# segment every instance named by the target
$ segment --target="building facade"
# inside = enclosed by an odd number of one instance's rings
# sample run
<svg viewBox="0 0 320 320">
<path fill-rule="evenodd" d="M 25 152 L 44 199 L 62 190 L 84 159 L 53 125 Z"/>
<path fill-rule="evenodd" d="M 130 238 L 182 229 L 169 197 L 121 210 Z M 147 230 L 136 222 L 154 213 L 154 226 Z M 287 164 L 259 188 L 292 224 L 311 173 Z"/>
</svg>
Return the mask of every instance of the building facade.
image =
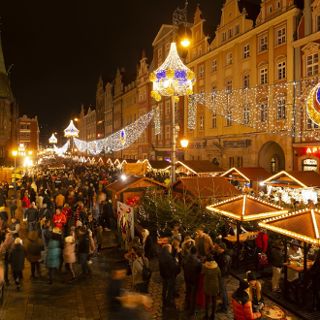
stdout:
<svg viewBox="0 0 320 320">
<path fill-rule="evenodd" d="M 18 109 L 12 92 L 8 75 L 7 70 L 5 64 L 3 52 L 1 38 L 0 40 L 0 165 L 4 165 L 9 162 L 11 157 L 10 152 L 16 143 L 16 120 L 18 116 Z"/>
<path fill-rule="evenodd" d="M 39 136 L 40 132 L 38 122 L 37 116 L 33 117 L 35 118 L 30 118 L 25 115 L 22 116 L 17 119 L 17 146 L 23 144 L 26 149 L 35 153 L 38 151 L 39 147 Z"/>
</svg>

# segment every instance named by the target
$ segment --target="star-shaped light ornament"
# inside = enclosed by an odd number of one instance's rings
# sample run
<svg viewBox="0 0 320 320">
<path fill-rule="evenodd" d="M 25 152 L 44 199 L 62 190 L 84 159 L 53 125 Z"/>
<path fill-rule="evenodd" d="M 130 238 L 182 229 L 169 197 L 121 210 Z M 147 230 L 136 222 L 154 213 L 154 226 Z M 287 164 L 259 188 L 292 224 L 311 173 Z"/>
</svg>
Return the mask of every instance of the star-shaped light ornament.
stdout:
<svg viewBox="0 0 320 320">
<path fill-rule="evenodd" d="M 177 50 L 176 43 L 171 43 L 171 45 L 169 53 L 163 64 L 160 67 L 150 74 L 150 80 L 153 84 L 153 90 L 151 91 L 151 95 L 156 101 L 160 101 L 162 96 L 173 96 L 177 97 L 181 96 L 190 95 L 193 93 L 193 85 L 195 81 L 195 76 L 194 72 L 184 65 L 179 56 Z"/>
</svg>

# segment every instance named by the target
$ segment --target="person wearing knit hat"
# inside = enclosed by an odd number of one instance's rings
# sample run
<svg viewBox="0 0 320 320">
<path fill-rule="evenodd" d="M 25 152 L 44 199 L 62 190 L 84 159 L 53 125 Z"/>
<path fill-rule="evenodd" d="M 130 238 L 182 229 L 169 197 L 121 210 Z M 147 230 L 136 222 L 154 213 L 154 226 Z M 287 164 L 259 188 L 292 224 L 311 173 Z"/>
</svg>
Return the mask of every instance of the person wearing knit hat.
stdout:
<svg viewBox="0 0 320 320">
<path fill-rule="evenodd" d="M 252 305 L 251 301 L 250 301 L 248 292 L 247 292 L 249 288 L 249 284 L 248 282 L 244 280 L 240 280 L 238 289 L 233 293 L 232 298 L 232 305 L 233 309 L 234 317 L 235 320 L 245 319 L 249 319 L 251 320 L 256 319 L 261 317 L 261 313 L 259 312 L 253 312 Z"/>
<path fill-rule="evenodd" d="M 248 292 L 250 301 L 252 302 L 252 305 L 253 311 L 260 311 L 264 306 L 264 301 L 262 295 L 262 287 L 261 282 L 256 279 L 256 276 L 254 272 L 248 270 L 247 275 L 247 280 L 249 284 Z"/>
</svg>

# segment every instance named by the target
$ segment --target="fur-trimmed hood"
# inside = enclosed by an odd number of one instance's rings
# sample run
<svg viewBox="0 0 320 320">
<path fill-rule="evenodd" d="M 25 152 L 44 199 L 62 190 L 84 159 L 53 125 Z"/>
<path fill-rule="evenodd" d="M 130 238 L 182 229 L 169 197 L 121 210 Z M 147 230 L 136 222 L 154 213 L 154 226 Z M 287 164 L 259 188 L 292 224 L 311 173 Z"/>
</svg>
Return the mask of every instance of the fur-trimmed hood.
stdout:
<svg viewBox="0 0 320 320">
<path fill-rule="evenodd" d="M 206 261 L 203 266 L 208 269 L 214 269 L 218 267 L 218 265 L 216 261 Z"/>
</svg>

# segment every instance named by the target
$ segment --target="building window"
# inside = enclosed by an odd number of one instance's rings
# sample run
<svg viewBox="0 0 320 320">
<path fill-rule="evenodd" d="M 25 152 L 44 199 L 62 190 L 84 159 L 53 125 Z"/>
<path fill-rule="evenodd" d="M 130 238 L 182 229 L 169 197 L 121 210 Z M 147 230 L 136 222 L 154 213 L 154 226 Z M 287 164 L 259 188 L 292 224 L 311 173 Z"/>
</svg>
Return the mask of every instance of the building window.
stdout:
<svg viewBox="0 0 320 320">
<path fill-rule="evenodd" d="M 269 14 L 271 14 L 273 10 L 272 9 L 272 5 L 268 6 L 268 10 L 267 8 Z"/>
<path fill-rule="evenodd" d="M 223 32 L 222 35 L 222 40 L 223 42 L 226 41 L 226 32 Z"/>
<path fill-rule="evenodd" d="M 259 39 L 259 52 L 262 52 L 267 50 L 268 48 L 268 39 L 267 35 L 262 35 Z"/>
<path fill-rule="evenodd" d="M 226 120 L 226 126 L 228 127 L 232 126 L 232 114 L 231 110 L 229 110 L 227 111 Z"/>
<path fill-rule="evenodd" d="M 203 79 L 204 77 L 204 64 L 200 64 L 202 65 L 199 65 L 198 70 L 198 77 L 199 79 Z"/>
<path fill-rule="evenodd" d="M 243 108 L 243 123 L 244 125 L 248 125 L 250 120 L 250 110 L 248 105 L 245 105 Z"/>
<path fill-rule="evenodd" d="M 265 66 L 263 69 L 262 67 L 259 71 L 259 73 L 260 83 L 261 85 L 269 83 L 268 82 L 268 70 Z"/>
<path fill-rule="evenodd" d="M 247 44 L 243 47 L 243 58 L 245 59 L 249 57 L 250 57 L 250 46 L 251 45 Z"/>
<path fill-rule="evenodd" d="M 308 117 L 307 124 L 307 129 L 317 129 L 320 127 L 315 123 L 309 118 Z"/>
<path fill-rule="evenodd" d="M 308 55 L 306 58 L 306 76 L 308 77 L 310 76 L 314 76 L 318 74 L 319 67 L 318 66 L 318 53 L 313 53 L 315 54 Z"/>
<path fill-rule="evenodd" d="M 316 19 L 316 31 L 320 31 L 320 16 L 317 16 Z"/>
<path fill-rule="evenodd" d="M 215 58 L 213 61 L 212 59 L 211 70 L 212 72 L 216 72 L 217 70 L 217 61 Z"/>
<path fill-rule="evenodd" d="M 232 80 L 228 80 L 226 83 L 226 90 L 227 94 L 231 94 L 232 90 Z"/>
<path fill-rule="evenodd" d="M 237 159 L 237 167 L 240 168 L 243 166 L 243 157 L 242 156 L 238 156 Z"/>
<path fill-rule="evenodd" d="M 229 168 L 235 167 L 234 166 L 234 157 L 229 157 Z"/>
<path fill-rule="evenodd" d="M 278 80 L 282 80 L 286 78 L 286 62 L 284 61 L 282 61 L 277 63 L 277 74 Z"/>
<path fill-rule="evenodd" d="M 235 27 L 235 35 L 239 34 L 240 32 L 240 27 L 241 26 L 237 25 Z"/>
<path fill-rule="evenodd" d="M 227 65 L 231 65 L 232 63 L 232 53 L 230 52 L 228 52 L 226 56 L 226 63 Z"/>
<path fill-rule="evenodd" d="M 278 9 L 280 9 L 281 5 L 280 1 L 278 0 L 276 3 L 277 10 Z"/>
<path fill-rule="evenodd" d="M 217 128 L 217 116 L 216 112 L 212 112 L 212 128 Z"/>
<path fill-rule="evenodd" d="M 166 140 L 170 139 L 170 129 L 171 129 L 170 125 L 166 125 L 165 128 L 165 138 Z"/>
<path fill-rule="evenodd" d="M 204 130 L 204 115 L 200 115 L 199 118 L 199 130 Z"/>
<path fill-rule="evenodd" d="M 284 27 L 282 27 L 276 30 L 276 45 L 280 45 L 285 43 L 286 41 L 286 28 Z"/>
<path fill-rule="evenodd" d="M 170 117 L 171 108 L 171 104 L 170 100 L 167 100 L 165 103 L 165 116 L 168 117 L 168 116 Z"/>
<path fill-rule="evenodd" d="M 282 120 L 286 118 L 286 101 L 285 97 L 279 97 L 277 101 L 277 120 Z"/>
<path fill-rule="evenodd" d="M 231 37 L 232 39 L 233 33 L 232 29 L 229 29 L 228 32 L 228 36 L 229 40 Z"/>
<path fill-rule="evenodd" d="M 243 77 L 243 88 L 249 88 L 250 82 L 250 78 L 249 74 L 245 74 Z"/>
<path fill-rule="evenodd" d="M 268 118 L 268 107 L 267 102 L 262 102 L 262 104 L 261 102 L 259 106 L 260 112 L 260 121 L 262 122 L 266 122 Z"/>
</svg>

